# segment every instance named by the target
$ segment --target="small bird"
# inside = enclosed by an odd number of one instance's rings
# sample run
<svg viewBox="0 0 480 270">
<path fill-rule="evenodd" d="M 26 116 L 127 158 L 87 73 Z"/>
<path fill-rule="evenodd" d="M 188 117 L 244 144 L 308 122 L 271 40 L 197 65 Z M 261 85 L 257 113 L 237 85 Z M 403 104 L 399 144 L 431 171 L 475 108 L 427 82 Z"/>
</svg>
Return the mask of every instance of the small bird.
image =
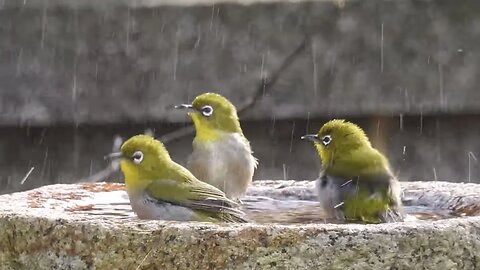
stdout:
<svg viewBox="0 0 480 270">
<path fill-rule="evenodd" d="M 243 217 L 244 213 L 238 209 L 236 203 L 228 199 L 222 191 L 206 183 L 199 180 L 185 168 L 173 161 L 162 143 L 147 135 L 137 135 L 126 141 L 121 147 L 120 152 L 107 155 L 111 159 L 120 159 L 120 166 L 125 178 L 126 189 L 133 210 L 140 219 L 156 219 L 176 221 L 230 222 L 237 223 L 247 222 Z"/>
<path fill-rule="evenodd" d="M 328 122 L 322 126 L 317 134 L 309 134 L 301 138 L 313 141 L 321 160 L 322 168 L 317 183 L 320 202 L 327 213 L 334 218 L 350 221 L 359 221 L 365 223 L 375 223 L 403 221 L 404 215 L 400 194 L 400 186 L 398 181 L 392 173 L 387 158 L 372 146 L 368 138 L 362 129 L 353 123 L 336 119 Z"/>
<path fill-rule="evenodd" d="M 257 165 L 257 159 L 253 156 L 249 141 L 245 137 L 240 126 L 239 120 L 235 106 L 231 102 L 221 95 L 213 93 L 205 93 L 196 97 L 192 103 L 175 106 L 175 108 L 181 108 L 191 110 L 188 114 L 192 119 L 196 130 L 196 136 L 193 141 L 193 151 L 189 157 L 187 163 L 187 168 L 198 178 L 224 191 L 228 198 L 240 201 L 240 197 L 244 195 L 249 185 L 252 181 L 254 171 Z"/>
</svg>

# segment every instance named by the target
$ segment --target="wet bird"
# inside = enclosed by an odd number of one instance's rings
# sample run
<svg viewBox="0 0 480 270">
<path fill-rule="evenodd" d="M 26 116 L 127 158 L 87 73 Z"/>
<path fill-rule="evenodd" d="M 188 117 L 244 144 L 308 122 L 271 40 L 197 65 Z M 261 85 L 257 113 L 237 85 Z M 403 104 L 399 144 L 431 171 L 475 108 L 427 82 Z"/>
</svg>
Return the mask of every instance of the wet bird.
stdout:
<svg viewBox="0 0 480 270">
<path fill-rule="evenodd" d="M 228 199 L 222 191 L 208 184 L 197 179 L 190 171 L 173 161 L 162 143 L 147 135 L 137 135 L 126 141 L 121 147 L 120 152 L 109 154 L 108 159 L 120 159 L 120 166 L 125 178 L 126 190 L 133 210 L 140 219 L 155 219 L 181 221 L 227 222 L 247 222 L 243 217 L 243 212 L 238 209 L 236 203 Z"/>
<path fill-rule="evenodd" d="M 189 109 L 188 115 L 192 118 L 196 131 L 196 135 L 193 141 L 193 151 L 189 157 L 187 163 L 187 168 L 198 178 L 224 191 L 227 197 L 232 199 L 239 200 L 245 193 L 252 180 L 257 161 L 253 155 L 249 142 L 243 134 L 235 106 L 231 102 L 221 95 L 213 93 L 205 93 L 196 97 L 191 104 L 184 104 L 176 106 L 176 108 Z"/>
<path fill-rule="evenodd" d="M 317 134 L 304 135 L 302 139 L 313 141 L 321 160 L 322 168 L 317 184 L 320 202 L 327 213 L 334 218 L 365 223 L 375 223 L 403 221 L 404 214 L 400 196 L 400 188 L 399 183 L 392 173 L 387 158 L 372 146 L 368 138 L 362 129 L 353 123 L 342 120 L 331 120 L 322 126 Z"/>
</svg>

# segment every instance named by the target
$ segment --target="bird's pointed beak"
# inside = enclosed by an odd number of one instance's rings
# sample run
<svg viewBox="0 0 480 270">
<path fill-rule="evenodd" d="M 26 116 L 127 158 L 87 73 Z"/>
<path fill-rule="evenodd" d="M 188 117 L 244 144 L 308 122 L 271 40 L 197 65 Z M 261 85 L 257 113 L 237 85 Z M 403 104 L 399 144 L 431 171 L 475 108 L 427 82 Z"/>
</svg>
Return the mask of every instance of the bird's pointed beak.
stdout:
<svg viewBox="0 0 480 270">
<path fill-rule="evenodd" d="M 319 142 L 319 139 L 317 134 L 308 134 L 301 137 L 302 140 L 308 140 L 314 142 Z"/>
<path fill-rule="evenodd" d="M 175 105 L 174 108 L 177 109 L 193 109 L 193 106 L 190 104 L 181 104 L 179 105 Z"/>
<path fill-rule="evenodd" d="M 105 156 L 104 159 L 107 160 L 111 161 L 118 160 L 123 158 L 123 156 L 121 152 L 113 152 L 115 153 L 111 153 Z"/>
</svg>

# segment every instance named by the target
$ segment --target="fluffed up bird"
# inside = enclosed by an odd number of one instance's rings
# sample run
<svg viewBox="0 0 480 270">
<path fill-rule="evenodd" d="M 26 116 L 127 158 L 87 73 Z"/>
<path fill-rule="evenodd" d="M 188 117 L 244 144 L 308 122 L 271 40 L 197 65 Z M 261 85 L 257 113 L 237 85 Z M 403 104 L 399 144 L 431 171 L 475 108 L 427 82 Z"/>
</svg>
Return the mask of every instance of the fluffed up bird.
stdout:
<svg viewBox="0 0 480 270">
<path fill-rule="evenodd" d="M 112 159 L 119 158 L 121 170 L 124 174 L 127 193 L 133 210 L 140 219 L 154 219 L 178 221 L 229 222 L 247 222 L 243 217 L 243 212 L 237 209 L 237 204 L 225 197 L 224 193 L 218 189 L 206 183 L 199 180 L 185 168 L 173 161 L 162 143 L 147 135 L 138 135 L 129 139 L 122 145 L 119 153 L 112 153 L 108 157 Z"/>
<path fill-rule="evenodd" d="M 205 93 L 196 97 L 192 103 L 175 106 L 177 108 L 182 108 L 190 110 L 188 114 L 192 119 L 196 130 L 196 135 L 193 141 L 193 152 L 189 157 L 187 163 L 187 168 L 198 178 L 224 191 L 227 197 L 233 199 L 239 199 L 245 194 L 248 187 L 252 180 L 255 169 L 257 165 L 257 160 L 252 154 L 250 144 L 243 134 L 235 106 L 231 102 L 221 95 L 213 93 Z"/>
<path fill-rule="evenodd" d="M 321 160 L 322 168 L 317 184 L 320 202 L 325 210 L 329 215 L 338 219 L 368 223 L 375 223 L 403 221 L 404 214 L 400 196 L 401 189 L 398 181 L 392 173 L 387 158 L 372 146 L 368 138 L 362 129 L 353 123 L 342 120 L 331 120 L 322 126 L 318 133 L 303 136 L 302 139 L 313 141 Z"/>
</svg>

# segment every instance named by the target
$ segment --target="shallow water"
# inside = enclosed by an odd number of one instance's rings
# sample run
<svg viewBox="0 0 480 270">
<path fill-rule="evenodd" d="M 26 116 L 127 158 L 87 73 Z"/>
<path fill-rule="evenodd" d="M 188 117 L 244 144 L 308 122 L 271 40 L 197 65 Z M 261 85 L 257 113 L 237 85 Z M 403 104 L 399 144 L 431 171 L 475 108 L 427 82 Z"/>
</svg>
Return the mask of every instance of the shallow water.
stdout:
<svg viewBox="0 0 480 270">
<path fill-rule="evenodd" d="M 247 196 L 242 199 L 242 203 L 241 207 L 246 214 L 247 219 L 257 223 L 301 224 L 324 223 L 344 223 L 341 221 L 328 218 L 321 208 L 319 202 L 308 200 L 286 199 L 275 199 L 263 196 Z M 122 191 L 115 191 L 106 193 L 102 192 L 98 193 L 90 204 L 88 208 L 71 209 L 74 211 L 80 211 L 90 215 L 115 216 L 116 218 L 137 219 L 130 207 L 126 194 Z M 413 206 L 409 205 L 404 207 L 407 214 L 407 221 L 424 220 L 437 220 L 458 217 L 454 211 L 434 209 L 424 206 Z"/>
<path fill-rule="evenodd" d="M 342 221 L 328 218 L 325 212 L 321 209 L 319 202 L 303 200 L 292 200 L 288 199 L 284 200 L 272 199 L 267 197 L 247 196 L 242 200 L 243 204 L 242 207 L 247 214 L 247 217 L 259 223 L 301 224 L 318 223 L 345 223 Z M 446 210 L 433 209 L 425 206 L 404 206 L 407 216 L 407 221 L 422 220 L 437 220 L 458 217 L 458 215 L 452 211 Z"/>
</svg>

